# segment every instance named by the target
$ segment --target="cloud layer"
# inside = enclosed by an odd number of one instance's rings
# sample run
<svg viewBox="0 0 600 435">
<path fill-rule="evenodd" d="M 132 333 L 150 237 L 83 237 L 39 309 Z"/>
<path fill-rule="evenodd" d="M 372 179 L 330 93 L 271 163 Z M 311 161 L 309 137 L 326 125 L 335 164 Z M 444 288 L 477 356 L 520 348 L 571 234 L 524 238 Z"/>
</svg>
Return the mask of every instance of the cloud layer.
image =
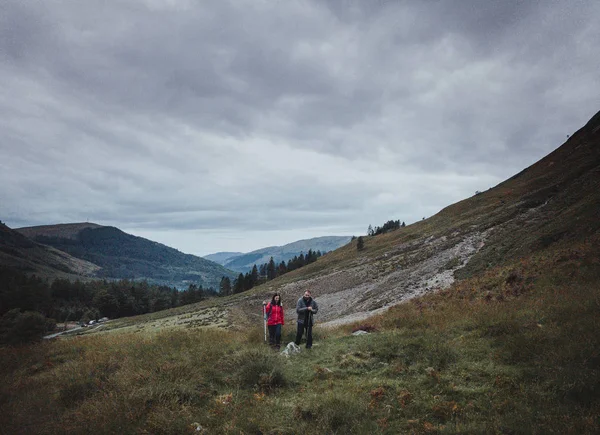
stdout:
<svg viewBox="0 0 600 435">
<path fill-rule="evenodd" d="M 411 222 L 432 214 L 451 203 L 497 184 L 552 151 L 599 109 L 600 61 L 599 3 L 595 1 L 506 1 L 500 2 L 395 0 L 366 2 L 357 0 L 225 1 L 149 0 L 28 2 L 5 0 L 0 7 L 0 154 L 0 217 L 12 227 L 87 220 L 118 227 L 191 253 L 206 254 L 220 250 L 245 251 L 313 236 L 364 233 L 368 225 L 395 219 Z"/>
</svg>

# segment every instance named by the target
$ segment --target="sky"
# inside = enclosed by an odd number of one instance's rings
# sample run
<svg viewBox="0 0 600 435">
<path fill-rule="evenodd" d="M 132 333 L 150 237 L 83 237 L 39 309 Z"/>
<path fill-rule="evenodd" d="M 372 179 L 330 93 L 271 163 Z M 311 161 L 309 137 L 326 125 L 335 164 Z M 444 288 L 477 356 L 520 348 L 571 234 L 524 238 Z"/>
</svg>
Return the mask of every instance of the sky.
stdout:
<svg viewBox="0 0 600 435">
<path fill-rule="evenodd" d="M 600 109 L 600 3 L 596 0 L 459 0 L 0 0 L 0 220 L 12 227 L 88 221 L 116 227 L 192 254 L 204 255 L 220 251 L 248 251 L 317 236 L 366 234 L 367 227 L 398 219 L 408 224 L 437 213 L 442 208 L 500 183 L 558 147 Z"/>
</svg>

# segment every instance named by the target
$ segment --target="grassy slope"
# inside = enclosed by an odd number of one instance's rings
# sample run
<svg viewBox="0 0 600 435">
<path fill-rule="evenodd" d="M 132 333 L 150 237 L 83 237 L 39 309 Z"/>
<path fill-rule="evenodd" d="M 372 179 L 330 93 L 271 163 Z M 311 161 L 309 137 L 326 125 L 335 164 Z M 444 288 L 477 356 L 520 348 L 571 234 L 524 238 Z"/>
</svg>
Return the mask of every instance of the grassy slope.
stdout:
<svg viewBox="0 0 600 435">
<path fill-rule="evenodd" d="M 81 433 L 93 426 L 100 433 L 192 433 L 195 421 L 213 433 L 460 433 L 595 433 L 599 430 L 600 400 L 598 313 L 600 306 L 600 241 L 597 237 L 576 245 L 563 244 L 460 282 L 449 290 L 399 306 L 368 322 L 378 331 L 366 336 L 350 336 L 350 327 L 316 332 L 317 347 L 287 360 L 260 345 L 262 330 L 246 333 L 208 329 L 169 329 L 155 333 L 106 333 L 0 351 L 2 416 L 0 422 L 6 433 Z M 292 329 L 287 327 L 285 341 L 291 340 Z"/>
<path fill-rule="evenodd" d="M 432 218 L 396 232 L 368 239 L 366 250 L 358 255 L 351 245 L 323 257 L 319 261 L 270 283 L 272 289 L 365 261 L 381 266 L 383 256 L 404 242 L 430 235 L 452 237 L 473 227 L 494 229 L 485 246 L 460 273 L 462 279 L 446 290 L 405 303 L 367 321 L 376 331 L 366 336 L 351 336 L 352 326 L 315 330 L 316 347 L 287 360 L 262 346 L 262 329 L 206 329 L 201 320 L 184 323 L 185 328 L 143 328 L 144 323 L 157 324 L 177 313 L 180 319 L 223 307 L 266 293 L 267 285 L 246 294 L 166 313 L 121 321 L 121 329 L 19 348 L 0 348 L 0 427 L 8 433 L 88 433 L 90 427 L 102 433 L 196 433 L 196 422 L 210 433 L 496 433 L 501 434 L 596 433 L 600 432 L 600 317 L 600 235 L 598 219 L 598 137 L 583 131 L 573 136 L 568 144 L 523 173 L 489 191 L 449 207 Z M 284 343 L 292 340 L 293 326 L 285 326 Z M 551 168 L 566 161 L 559 172 Z"/>
<path fill-rule="evenodd" d="M 73 279 L 92 276 L 97 271 L 99 267 L 87 261 L 76 258 L 54 248 L 36 243 L 16 231 L 9 228 L 5 224 L 0 224 L 0 265 L 13 268 L 45 278 L 53 278 L 57 277 Z"/>
</svg>

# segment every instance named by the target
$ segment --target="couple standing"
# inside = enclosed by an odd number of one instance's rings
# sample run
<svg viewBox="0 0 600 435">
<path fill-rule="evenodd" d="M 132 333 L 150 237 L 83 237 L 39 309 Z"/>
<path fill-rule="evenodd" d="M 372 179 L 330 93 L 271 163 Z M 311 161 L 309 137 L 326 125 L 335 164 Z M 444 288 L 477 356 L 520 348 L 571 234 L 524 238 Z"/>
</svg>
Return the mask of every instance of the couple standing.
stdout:
<svg viewBox="0 0 600 435">
<path fill-rule="evenodd" d="M 310 290 L 306 290 L 301 298 L 297 299 L 296 310 L 298 316 L 297 323 L 297 332 L 295 342 L 296 346 L 300 344 L 304 331 L 306 331 L 306 349 L 312 348 L 312 337 L 313 315 L 318 312 L 318 306 L 316 302 L 312 297 Z M 262 302 L 265 307 L 265 312 L 268 317 L 267 325 L 269 330 L 269 344 L 278 350 L 280 347 L 281 333 L 281 329 L 284 323 L 284 314 L 280 293 L 273 294 L 271 302 Z"/>
</svg>

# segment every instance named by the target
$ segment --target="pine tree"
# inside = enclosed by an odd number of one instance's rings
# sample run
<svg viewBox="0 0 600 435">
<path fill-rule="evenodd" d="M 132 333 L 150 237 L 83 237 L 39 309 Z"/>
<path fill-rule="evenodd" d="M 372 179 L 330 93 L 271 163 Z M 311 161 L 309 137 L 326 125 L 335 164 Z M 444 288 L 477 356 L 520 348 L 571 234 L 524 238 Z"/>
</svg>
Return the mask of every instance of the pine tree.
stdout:
<svg viewBox="0 0 600 435">
<path fill-rule="evenodd" d="M 259 275 L 262 282 L 266 281 L 267 275 L 267 264 L 265 263 L 263 264 L 261 264 L 259 268 Z"/>
<path fill-rule="evenodd" d="M 357 250 L 361 251 L 362 250 L 364 249 L 364 241 L 362 236 L 359 236 L 357 240 Z"/>
<path fill-rule="evenodd" d="M 244 279 L 244 275 L 241 273 L 240 273 L 234 283 L 234 288 L 233 290 L 235 294 L 240 293 L 244 291 L 244 284 L 245 286 Z"/>
<path fill-rule="evenodd" d="M 257 285 L 258 281 L 258 269 L 256 265 L 257 264 L 254 264 L 251 273 L 251 278 L 252 286 L 253 286 Z"/>
<path fill-rule="evenodd" d="M 252 281 L 252 274 L 249 272 L 244 275 L 244 290 L 250 290 L 254 285 Z"/>
<path fill-rule="evenodd" d="M 276 276 L 276 268 L 275 263 L 273 257 L 270 257 L 269 264 L 268 262 L 267 269 L 267 280 L 271 280 L 275 278 Z"/>
<path fill-rule="evenodd" d="M 280 276 L 286 273 L 287 273 L 287 269 L 286 265 L 284 261 L 283 261 L 279 264 L 278 269 L 278 276 Z"/>
<path fill-rule="evenodd" d="M 219 290 L 220 290 L 220 294 L 224 296 L 230 295 L 232 290 L 231 287 L 230 277 L 223 276 L 221 280 Z"/>
<path fill-rule="evenodd" d="M 298 258 L 298 267 L 303 267 L 306 263 L 306 259 L 303 253 L 301 252 L 299 257 Z"/>
</svg>

